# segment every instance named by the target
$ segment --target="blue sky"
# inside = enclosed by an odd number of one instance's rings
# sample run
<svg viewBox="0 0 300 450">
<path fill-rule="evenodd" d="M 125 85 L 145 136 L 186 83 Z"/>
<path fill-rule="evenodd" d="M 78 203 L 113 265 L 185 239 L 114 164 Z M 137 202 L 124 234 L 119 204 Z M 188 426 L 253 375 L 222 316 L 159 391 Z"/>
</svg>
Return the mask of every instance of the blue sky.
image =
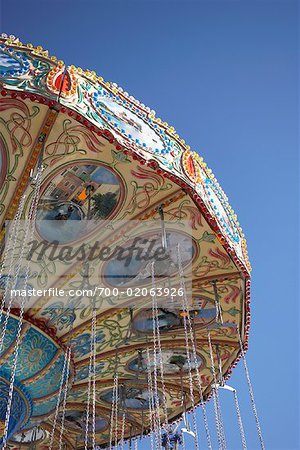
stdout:
<svg viewBox="0 0 300 450">
<path fill-rule="evenodd" d="M 1 31 L 19 36 L 22 41 L 42 46 L 67 63 L 94 70 L 108 80 L 116 82 L 141 101 L 156 110 L 158 116 L 172 124 L 183 138 L 204 157 L 227 194 L 246 234 L 253 269 L 252 282 L 252 321 L 248 359 L 267 449 L 298 449 L 299 395 L 299 334 L 297 234 L 298 196 L 298 39 L 298 19 L 297 2 L 292 0 L 155 1 L 105 0 L 89 1 L 1 0 Z M 235 371 L 230 382 L 238 388 L 249 448 L 256 449 L 258 445 L 243 371 L 241 365 Z M 228 449 L 240 448 L 232 400 L 224 395 L 223 400 Z"/>
</svg>

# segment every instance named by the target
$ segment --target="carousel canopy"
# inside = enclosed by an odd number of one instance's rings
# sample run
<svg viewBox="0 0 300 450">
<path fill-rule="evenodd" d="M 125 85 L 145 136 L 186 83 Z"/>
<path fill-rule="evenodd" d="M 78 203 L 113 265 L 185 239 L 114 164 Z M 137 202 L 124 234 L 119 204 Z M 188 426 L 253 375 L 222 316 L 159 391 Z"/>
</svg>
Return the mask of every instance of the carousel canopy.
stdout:
<svg viewBox="0 0 300 450">
<path fill-rule="evenodd" d="M 93 296 L 96 313 L 83 294 L 61 298 L 55 289 L 65 289 L 84 269 L 84 262 L 70 260 L 31 258 L 27 284 L 41 290 L 52 288 L 47 295 L 37 294 L 24 310 L 15 380 L 16 392 L 12 410 L 19 409 L 9 430 L 12 447 L 31 437 L 36 424 L 44 430 L 34 435 L 41 448 L 48 448 L 54 423 L 64 420 L 62 438 L 67 448 L 84 448 L 86 413 L 91 397 L 91 372 L 95 383 L 94 404 L 96 420 L 93 426 L 89 424 L 88 433 L 95 432 L 98 445 L 107 445 L 112 438 L 110 427 L 112 413 L 124 438 L 148 433 L 151 429 L 151 401 L 148 376 L 157 365 L 153 339 L 153 322 L 159 335 L 160 367 L 155 369 L 158 376 L 156 393 L 170 424 L 180 417 L 184 408 L 189 409 L 210 397 L 214 383 L 208 335 L 224 379 L 229 376 L 240 355 L 240 335 L 246 349 L 249 323 L 249 264 L 244 236 L 226 196 L 212 173 L 197 152 L 191 150 L 171 126 L 156 117 L 155 112 L 135 99 L 114 83 L 106 82 L 94 73 L 63 64 L 42 48 L 23 44 L 15 37 L 2 35 L 0 42 L 0 198 L 2 241 L 6 237 L 7 221 L 13 222 L 23 201 L 23 208 L 19 218 L 34 220 L 33 238 L 41 242 L 59 241 L 59 248 L 66 246 L 74 248 L 97 241 L 104 245 L 129 247 L 134 239 L 159 235 L 162 220 L 166 222 L 165 243 L 169 251 L 168 270 L 176 266 L 179 251 L 182 266 L 188 270 L 190 283 L 189 315 L 193 323 L 194 345 L 185 338 L 187 305 L 172 307 L 161 298 L 155 306 L 156 323 L 153 319 L 153 276 L 146 271 L 145 265 L 95 259 L 89 262 L 93 276 L 89 286 L 103 286 L 109 290 Z M 7 328 L 1 349 L 0 392 L 6 392 L 13 364 L 14 346 L 20 315 L 20 302 L 13 300 L 10 311 L 3 310 Z M 116 373 L 123 410 L 115 412 Z M 5 271 L 1 278 L 2 294 L 13 275 Z M 24 242 L 24 228 L 15 239 L 14 246 L 20 249 Z M 160 268 L 160 283 L 164 283 L 167 276 L 164 268 Z M 190 392 L 189 371 L 194 381 L 193 397 Z M 68 383 L 64 403 L 61 384 Z M 36 170 L 42 165 L 43 169 L 40 181 Z M 53 438 L 56 443 L 60 438 L 59 428 Z M 184 392 L 187 404 L 180 402 Z M 141 228 L 141 222 L 147 222 L 147 228 Z M 114 222 L 111 230 L 105 223 Z M 198 372 L 202 388 L 197 384 Z"/>
</svg>

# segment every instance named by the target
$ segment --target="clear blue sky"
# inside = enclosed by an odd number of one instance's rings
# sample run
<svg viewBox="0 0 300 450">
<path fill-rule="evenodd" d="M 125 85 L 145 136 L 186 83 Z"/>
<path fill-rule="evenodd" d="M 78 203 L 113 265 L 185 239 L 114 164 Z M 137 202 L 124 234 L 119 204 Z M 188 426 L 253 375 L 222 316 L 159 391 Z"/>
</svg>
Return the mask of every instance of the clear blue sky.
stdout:
<svg viewBox="0 0 300 450">
<path fill-rule="evenodd" d="M 253 268 L 252 285 L 252 324 L 248 359 L 267 449 L 298 449 L 299 399 L 298 345 L 299 341 L 297 213 L 298 207 L 298 109 L 297 67 L 298 63 L 298 19 L 297 2 L 292 0 L 154 1 L 106 0 L 88 1 L 2 0 L 0 25 L 3 32 L 19 36 L 22 41 L 42 46 L 67 63 L 94 70 L 108 80 L 116 82 L 137 98 L 157 111 L 157 115 L 172 124 L 186 141 L 204 157 L 228 195 L 246 234 Z M 238 366 L 230 382 L 238 387 L 247 431 L 248 447 L 254 450 L 258 447 L 243 370 Z M 222 396 L 229 449 L 240 448 L 232 402 Z"/>
</svg>

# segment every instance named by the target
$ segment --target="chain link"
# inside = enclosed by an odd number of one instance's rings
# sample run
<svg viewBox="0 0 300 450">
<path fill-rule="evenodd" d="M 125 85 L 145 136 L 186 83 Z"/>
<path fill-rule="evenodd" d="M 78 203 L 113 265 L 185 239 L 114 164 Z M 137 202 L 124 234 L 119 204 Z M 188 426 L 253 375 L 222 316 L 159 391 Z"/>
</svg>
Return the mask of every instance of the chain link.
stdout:
<svg viewBox="0 0 300 450">
<path fill-rule="evenodd" d="M 243 450 L 247 450 L 247 446 L 246 441 L 244 429 L 241 414 L 239 404 L 237 392 L 235 389 L 233 392 L 235 404 L 238 420 L 239 427 Z"/>
<path fill-rule="evenodd" d="M 36 185 L 34 190 L 33 199 L 29 211 L 28 217 L 25 226 L 23 244 L 21 247 L 20 252 L 17 258 L 16 267 L 13 267 L 13 252 L 9 268 L 9 273 L 5 287 L 4 297 L 2 301 L 4 307 L 8 294 L 9 296 L 9 300 L 1 336 L 0 341 L 0 351 L 2 350 L 7 328 L 9 318 L 13 300 L 13 297 L 9 290 L 9 277 L 12 277 L 12 289 L 16 289 L 18 282 L 27 243 L 31 241 L 33 236 L 36 219 L 37 209 L 42 178 L 43 166 L 38 169 Z M 29 273 L 30 261 L 27 259 L 23 287 L 26 291 Z M 20 216 L 25 204 L 25 196 L 23 196 L 20 205 Z M 20 217 L 17 220 L 18 224 L 16 228 L 15 240 L 17 240 L 20 224 Z M 15 252 L 15 245 L 14 250 Z"/>
<path fill-rule="evenodd" d="M 186 351 L 186 355 L 188 366 L 189 387 L 190 393 L 190 399 L 192 408 L 193 426 L 194 431 L 195 435 L 195 446 L 196 450 L 200 449 L 199 448 L 199 439 L 198 434 L 196 414 L 195 407 L 194 393 L 193 382 L 192 369 L 190 356 L 189 345 L 189 336 L 187 327 L 187 323 L 186 314 L 185 315 L 187 305 L 185 303 L 185 296 L 183 296 L 183 312 L 184 310 L 183 318 L 185 338 Z"/>
<path fill-rule="evenodd" d="M 119 395 L 120 390 L 118 376 L 117 374 L 116 396 L 115 397 L 115 419 L 114 417 L 115 423 L 115 436 L 114 438 L 115 442 L 115 446 L 117 450 L 118 443 L 119 425 L 118 418 L 119 410 L 118 405 L 119 407 L 120 393 Z"/>
<path fill-rule="evenodd" d="M 114 441 L 115 439 L 114 446 L 115 447 L 117 443 L 118 429 L 118 407 L 117 409 L 118 396 L 119 384 L 118 379 L 117 364 L 116 364 L 114 377 L 113 382 L 112 404 L 111 414 L 110 433 L 110 440 L 109 449 L 112 450 L 113 434 L 115 434 Z"/>
<path fill-rule="evenodd" d="M 5 247 L 3 260 L 1 265 L 0 276 L 0 281 L 3 277 L 3 273 L 8 264 L 8 270 L 6 274 L 6 279 L 4 292 L 2 298 L 0 310 L 0 323 L 2 322 L 2 318 L 5 305 L 9 291 L 9 281 L 12 276 L 13 270 L 13 264 L 16 248 L 21 219 L 21 215 L 25 204 L 26 195 L 23 195 L 20 203 L 15 217 L 13 221 L 12 228 L 9 232 Z M 5 328 L 4 335 L 1 333 L 0 350 L 1 352 L 3 345 L 3 339 L 7 330 Z M 6 263 L 9 261 L 9 264 Z"/>
<path fill-rule="evenodd" d="M 167 408 L 167 400 L 164 381 L 164 375 L 162 353 L 161 349 L 160 334 L 158 315 L 158 309 L 156 293 L 155 268 L 154 262 L 152 262 L 151 267 L 152 290 L 155 294 L 151 296 L 152 300 L 152 309 L 153 331 L 153 352 L 154 374 L 155 400 L 156 411 L 158 426 L 159 440 L 159 444 L 158 449 L 161 450 L 162 440 L 162 428 L 160 416 L 160 400 L 158 386 L 158 373 L 157 360 L 159 363 L 160 375 L 163 398 L 162 401 L 163 405 L 164 417 L 164 425 L 163 427 L 167 433 L 167 440 L 169 445 L 168 423 Z"/>
<path fill-rule="evenodd" d="M 7 440 L 9 423 L 13 397 L 14 385 L 18 361 L 19 349 L 21 341 L 21 333 L 23 324 L 24 308 L 28 297 L 22 297 L 21 300 L 17 331 L 11 375 L 6 413 L 5 424 L 3 436 L 3 449 L 5 449 L 7 444 Z M 25 228 L 24 245 L 22 245 L 16 272 L 14 276 L 14 289 L 17 284 L 20 271 L 25 250 L 26 243 L 32 239 L 34 231 L 34 225 L 36 221 L 36 216 L 42 177 L 43 167 L 38 168 L 37 181 L 34 192 L 32 203 L 30 207 L 28 220 Z M 10 295 L 9 307 L 6 314 L 4 326 L 2 331 L 1 342 L 2 347 L 6 332 L 9 315 L 12 303 L 12 295 Z M 24 284 L 23 288 L 26 289 L 28 284 L 30 261 L 27 260 L 24 278 Z"/>
<path fill-rule="evenodd" d="M 155 415 L 155 412 L 153 385 L 151 366 L 150 359 L 150 353 L 149 348 L 148 346 L 146 350 L 147 364 L 148 384 L 149 394 L 150 392 L 149 401 L 149 412 L 150 436 L 150 440 L 151 450 L 154 450 L 153 434 L 155 438 L 155 444 L 156 448 L 159 448 L 159 439 L 157 431 L 157 419 Z"/>
<path fill-rule="evenodd" d="M 96 368 L 96 332 L 97 318 L 96 309 L 94 306 L 93 311 L 92 324 L 93 346 L 93 383 L 92 381 L 93 389 L 92 410 L 92 438 L 93 450 L 95 449 L 96 443 L 96 375 L 97 377 Z"/>
<path fill-rule="evenodd" d="M 63 387 L 63 386 L 65 379 L 66 369 L 68 357 L 68 349 L 65 353 L 64 361 L 63 365 L 62 374 L 61 378 L 60 383 L 59 391 L 57 399 L 55 414 L 52 427 L 52 431 L 50 437 L 49 450 L 52 450 L 52 448 L 54 441 L 54 436 L 58 417 L 59 409 Z"/>
<path fill-rule="evenodd" d="M 214 386 L 212 389 L 213 394 L 214 406 L 215 417 L 217 434 L 219 449 L 224 450 L 226 450 L 225 438 L 224 434 L 222 421 L 220 404 L 217 385 L 217 381 L 214 361 L 212 345 L 211 340 L 210 334 L 208 331 L 208 340 L 209 348 L 211 363 L 211 367 L 213 376 Z"/>
<path fill-rule="evenodd" d="M 124 444 L 125 428 L 125 423 L 126 415 L 124 410 L 122 417 L 122 422 L 121 435 L 121 439 L 120 446 L 121 450 L 124 450 Z"/>
<path fill-rule="evenodd" d="M 265 450 L 265 446 L 263 437 L 261 429 L 260 422 L 256 406 L 253 389 L 247 364 L 246 357 L 239 329 L 237 326 L 237 330 L 239 341 L 242 356 L 245 372 L 250 396 L 252 407 L 253 412 L 255 419 L 260 445 L 262 450 Z"/>
<path fill-rule="evenodd" d="M 90 431 L 89 428 L 90 422 L 90 413 L 91 393 L 92 389 L 92 449 L 95 450 L 96 440 L 96 432 L 95 428 L 96 412 L 96 405 L 95 401 L 96 389 L 96 359 L 95 355 L 96 349 L 96 308 L 94 307 L 92 311 L 91 329 L 90 340 L 90 354 L 89 358 L 88 381 L 87 404 L 85 427 L 85 450 L 88 450 L 89 444 L 89 435 Z"/>
<path fill-rule="evenodd" d="M 184 278 L 180 248 L 180 243 L 177 247 L 178 255 L 178 265 L 180 280 L 180 287 L 183 292 L 184 307 L 185 307 L 190 334 L 190 342 L 192 349 L 193 360 L 195 368 L 196 376 L 199 390 L 200 398 L 200 403 L 203 415 L 207 444 L 209 450 L 212 450 L 212 445 L 207 415 L 203 397 L 202 385 L 201 378 L 198 366 L 198 361 L 197 357 L 196 344 L 194 334 L 194 330 L 190 315 L 188 304 L 186 289 Z"/>
<path fill-rule="evenodd" d="M 61 450 L 63 442 L 62 442 L 64 430 L 64 425 L 66 406 L 67 396 L 68 392 L 69 382 L 70 367 L 71 357 L 71 347 L 69 347 L 67 351 L 68 355 L 67 357 L 66 374 L 66 379 L 65 383 L 63 400 L 62 407 L 62 414 L 60 428 L 59 446 L 59 450 Z"/>
</svg>

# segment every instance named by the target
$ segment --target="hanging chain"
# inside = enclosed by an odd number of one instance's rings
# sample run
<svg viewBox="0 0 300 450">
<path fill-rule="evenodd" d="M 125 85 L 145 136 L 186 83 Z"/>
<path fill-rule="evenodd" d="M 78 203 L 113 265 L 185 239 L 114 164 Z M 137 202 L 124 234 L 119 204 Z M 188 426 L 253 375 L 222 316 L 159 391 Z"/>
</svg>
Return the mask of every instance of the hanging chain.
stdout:
<svg viewBox="0 0 300 450">
<path fill-rule="evenodd" d="M 93 360 L 91 348 L 90 349 L 89 366 L 88 373 L 89 371 L 88 382 L 88 386 L 86 411 L 85 430 L 85 442 L 84 446 L 85 450 L 88 450 L 89 442 L 89 422 L 90 408 L 91 388 L 92 366 L 92 362 Z M 91 347 L 92 345 L 92 337 L 91 335 L 90 342 Z"/>
<path fill-rule="evenodd" d="M 122 416 L 122 421 L 121 436 L 121 440 L 120 444 L 121 450 L 124 450 L 124 444 L 125 428 L 125 420 L 126 418 L 125 409 Z"/>
<path fill-rule="evenodd" d="M 66 375 L 66 379 L 65 383 L 63 400 L 62 407 L 62 412 L 60 428 L 59 446 L 59 450 L 61 450 L 63 442 L 62 442 L 64 430 L 64 423 L 65 417 L 66 403 L 68 391 L 69 381 L 70 368 L 71 356 L 71 347 L 69 347 L 67 351 L 68 357 L 67 355 Z"/>
<path fill-rule="evenodd" d="M 177 257 L 178 261 L 178 265 L 180 280 L 180 288 L 182 289 L 183 293 L 184 306 L 185 308 L 190 334 L 190 341 L 192 349 L 193 360 L 195 368 L 197 381 L 200 395 L 200 403 L 203 415 L 207 444 L 209 450 L 212 450 L 212 445 L 207 415 L 204 401 L 203 396 L 201 377 L 199 372 L 197 355 L 196 346 L 196 342 L 194 332 L 194 328 L 191 319 L 189 310 L 186 290 L 184 278 L 184 274 L 182 264 L 181 253 L 180 248 L 180 244 L 178 244 L 177 249 L 178 253 Z"/>
<path fill-rule="evenodd" d="M 185 338 L 186 354 L 186 355 L 188 366 L 189 389 L 190 391 L 190 399 L 192 408 L 193 426 L 194 431 L 195 435 L 195 446 L 196 450 L 200 449 L 199 448 L 199 441 L 197 425 L 197 420 L 196 415 L 194 395 L 193 384 L 192 368 L 191 364 L 189 346 L 189 336 L 187 327 L 186 310 L 186 306 L 185 301 L 183 295 L 183 313 L 184 311 L 183 318 Z"/>
<path fill-rule="evenodd" d="M 156 449 L 157 448 L 159 448 L 159 437 L 157 431 L 157 419 L 155 415 L 154 409 L 155 407 L 154 402 L 154 398 L 153 385 L 151 368 L 150 357 L 149 347 L 147 347 L 146 352 L 147 362 L 148 384 L 148 389 L 150 394 L 149 399 L 149 413 L 150 435 L 150 440 L 151 450 L 154 450 L 153 434 L 155 438 Z"/>
<path fill-rule="evenodd" d="M 9 424 L 13 397 L 14 385 L 18 361 L 18 357 L 21 340 L 21 334 L 23 322 L 24 310 L 27 297 L 23 296 L 21 299 L 20 309 L 18 321 L 18 326 L 14 351 L 13 363 L 12 367 L 9 390 L 3 438 L 3 449 L 6 448 Z M 32 239 L 34 229 L 32 224 L 35 224 L 36 220 L 37 208 L 42 178 L 43 167 L 38 168 L 37 182 L 32 203 L 30 208 L 28 222 L 26 228 L 24 240 L 24 244 L 21 249 L 19 260 L 19 262 L 15 276 L 14 287 L 15 288 L 22 263 L 22 260 L 27 241 Z M 9 314 L 12 302 L 12 294 L 10 297 L 10 306 L 5 318 L 5 323 L 2 331 L 1 342 L 2 346 L 5 337 Z M 24 289 L 27 289 L 30 262 L 28 259 L 26 266 L 24 281 Z"/>
<path fill-rule="evenodd" d="M 156 336 L 157 332 L 156 323 L 156 318 L 157 312 L 155 308 L 155 301 L 152 297 L 152 309 L 153 343 L 153 365 L 154 371 L 153 369 L 154 383 L 154 402 L 155 418 L 157 426 L 157 436 L 158 442 L 156 442 L 157 449 L 160 450 L 161 448 L 162 435 L 161 430 L 160 409 L 159 394 L 158 387 L 158 383 L 157 352 L 157 340 Z"/>
<path fill-rule="evenodd" d="M 96 441 L 95 426 L 96 412 L 95 395 L 96 384 L 95 386 L 96 369 L 95 364 L 96 360 L 95 356 L 96 346 L 96 308 L 93 306 L 92 315 L 90 341 L 89 371 L 88 380 L 87 405 L 85 427 L 85 450 L 88 450 L 89 444 L 89 431 L 90 413 L 91 393 L 92 389 L 92 449 L 94 450 Z"/>
<path fill-rule="evenodd" d="M 244 429 L 241 414 L 239 404 L 237 393 L 238 392 L 234 389 L 233 393 L 234 397 L 235 404 L 239 427 L 243 450 L 247 450 L 247 446 L 246 441 Z"/>
<path fill-rule="evenodd" d="M 19 349 L 21 340 L 22 322 L 23 318 L 23 313 L 26 299 L 24 296 L 24 300 L 22 300 L 20 307 L 20 313 L 18 323 L 18 327 L 15 345 L 14 350 L 14 356 L 11 374 L 9 391 L 8 398 L 6 413 L 5 423 L 5 427 L 3 437 L 3 449 L 6 448 L 8 433 L 9 424 L 12 404 L 14 388 L 15 377 L 17 368 Z"/>
<path fill-rule="evenodd" d="M 222 308 L 221 307 L 220 300 L 218 292 L 217 285 L 216 281 L 214 281 L 212 282 L 215 299 L 216 315 L 216 322 L 223 324 Z"/>
<path fill-rule="evenodd" d="M 239 341 L 240 347 L 243 361 L 248 387 L 251 401 L 253 413 L 255 418 L 256 425 L 259 438 L 260 444 L 262 450 L 265 450 L 265 446 L 263 437 L 260 424 L 259 418 L 256 406 L 253 389 L 247 364 L 246 357 L 239 329 L 237 326 L 237 330 Z"/>
<path fill-rule="evenodd" d="M 93 388 L 92 409 L 92 436 L 93 450 L 95 449 L 96 443 L 96 375 L 97 377 L 96 368 L 96 332 L 97 318 L 97 314 L 96 307 L 94 307 L 93 312 L 92 323 L 93 345 Z"/>
<path fill-rule="evenodd" d="M 225 438 L 224 433 L 222 422 L 222 418 L 220 412 L 221 412 L 218 389 L 217 384 L 217 380 L 214 361 L 212 345 L 211 340 L 210 334 L 208 331 L 208 338 L 209 348 L 211 363 L 212 372 L 213 376 L 214 386 L 212 389 L 213 394 L 214 406 L 216 426 L 219 449 L 224 450 L 226 450 Z"/>
<path fill-rule="evenodd" d="M 115 394 L 115 419 L 114 417 L 115 423 L 115 435 L 114 439 L 115 441 L 115 446 L 117 450 L 118 443 L 118 439 L 119 429 L 118 431 L 119 425 L 118 418 L 119 410 L 118 405 L 119 407 L 120 394 L 120 390 L 118 376 L 117 374 L 116 396 Z"/>
<path fill-rule="evenodd" d="M 222 368 L 222 364 L 220 352 L 218 343 L 215 345 L 216 349 L 217 363 L 219 372 L 218 379 L 218 384 L 216 385 L 217 395 L 217 404 L 218 412 L 220 427 L 221 436 L 224 448 L 225 447 L 226 449 L 226 444 L 224 427 L 223 422 L 222 416 L 221 405 L 219 394 L 219 388 L 220 386 L 224 386 L 224 382 Z"/>
<path fill-rule="evenodd" d="M 162 399 L 164 415 L 164 427 L 167 434 L 167 440 L 169 445 L 168 423 L 167 408 L 167 400 L 164 381 L 164 375 L 162 353 L 161 349 L 160 334 L 158 314 L 158 309 L 156 293 L 155 272 L 154 262 L 152 262 L 151 267 L 152 289 L 154 293 L 151 297 L 152 297 L 152 310 L 153 332 L 153 343 L 154 373 L 154 377 L 156 408 L 159 427 L 159 449 L 161 449 L 161 443 L 162 439 L 160 413 L 160 400 L 158 386 L 158 372 L 157 361 L 159 362 L 160 376 L 161 380 L 161 384 L 163 399 Z"/>
<path fill-rule="evenodd" d="M 18 235 L 20 227 L 21 217 L 23 209 L 25 204 L 26 197 L 27 196 L 23 195 L 20 203 L 15 217 L 13 221 L 12 228 L 13 229 L 9 230 L 7 241 L 4 252 L 4 257 L 1 265 L 0 276 L 0 280 L 2 279 L 4 270 L 6 270 L 7 262 L 9 259 L 9 264 L 8 271 L 6 274 L 6 282 L 4 288 L 4 292 L 2 298 L 0 310 L 0 323 L 1 323 L 7 297 L 9 290 L 10 278 L 12 278 L 14 257 L 16 249 Z M 0 351 L 2 350 L 3 342 L 3 336 L 2 334 L 0 344 Z"/>
<path fill-rule="evenodd" d="M 164 372 L 162 352 L 161 345 L 160 332 L 158 314 L 158 306 L 156 292 L 155 274 L 154 267 L 154 261 L 152 264 L 152 286 L 154 294 L 152 299 L 154 303 L 155 317 L 156 332 L 158 352 L 159 365 L 161 382 L 163 394 L 163 407 L 164 411 L 165 421 L 166 431 L 168 428 L 168 424 L 167 403 L 167 399 L 164 380 Z"/>
<path fill-rule="evenodd" d="M 59 409 L 63 387 L 63 386 L 65 379 L 66 370 L 68 357 L 68 348 L 65 354 L 61 378 L 60 383 L 59 391 L 57 399 L 56 408 L 55 414 L 52 427 L 52 431 L 50 437 L 49 450 L 52 450 L 52 448 L 54 441 L 54 436 L 58 417 Z"/>
<path fill-rule="evenodd" d="M 220 388 L 216 387 L 217 406 L 217 410 L 219 419 L 220 429 L 220 434 L 222 441 L 222 445 L 225 450 L 226 448 L 226 444 L 225 433 L 224 428 L 222 415 L 221 404 L 219 394 L 219 389 Z"/>
<path fill-rule="evenodd" d="M 117 363 L 117 354 L 116 357 L 116 362 L 113 383 L 112 402 L 110 430 L 110 437 L 109 450 L 113 449 L 112 448 L 113 434 L 114 429 L 115 409 L 116 400 L 118 388 L 118 382 Z"/>
<path fill-rule="evenodd" d="M 3 308 L 7 299 L 7 295 L 10 294 L 5 318 L 0 341 L 0 351 L 2 350 L 7 328 L 8 322 L 13 300 L 13 296 L 9 291 L 9 277 L 12 277 L 12 290 L 16 289 L 19 277 L 27 242 L 31 242 L 34 231 L 34 225 L 36 221 L 37 209 L 42 179 L 43 166 L 38 168 L 38 169 L 32 202 L 29 211 L 28 218 L 25 225 L 24 237 L 16 265 L 16 269 L 13 265 L 13 257 L 14 253 L 12 254 L 9 268 L 9 272 L 2 302 Z M 18 216 L 15 234 L 14 243 L 16 244 L 17 239 L 20 226 L 20 218 L 25 202 L 25 196 L 23 196 L 21 200 L 18 212 Z M 26 268 L 24 278 L 24 288 L 26 291 L 29 272 L 30 262 L 28 258 L 26 265 Z M 26 296 L 22 298 L 26 300 Z M 14 252 L 15 250 L 15 244 L 14 246 Z M 2 304 L 1 306 L 1 312 L 2 310 Z"/>
<path fill-rule="evenodd" d="M 110 434 L 110 445 L 109 449 L 111 450 L 112 446 L 113 436 L 114 434 L 114 448 L 116 447 L 118 439 L 118 411 L 119 389 L 119 384 L 117 368 L 118 357 L 118 353 L 116 353 L 116 359 L 114 377 L 113 382 L 112 403 L 111 415 Z"/>
</svg>

